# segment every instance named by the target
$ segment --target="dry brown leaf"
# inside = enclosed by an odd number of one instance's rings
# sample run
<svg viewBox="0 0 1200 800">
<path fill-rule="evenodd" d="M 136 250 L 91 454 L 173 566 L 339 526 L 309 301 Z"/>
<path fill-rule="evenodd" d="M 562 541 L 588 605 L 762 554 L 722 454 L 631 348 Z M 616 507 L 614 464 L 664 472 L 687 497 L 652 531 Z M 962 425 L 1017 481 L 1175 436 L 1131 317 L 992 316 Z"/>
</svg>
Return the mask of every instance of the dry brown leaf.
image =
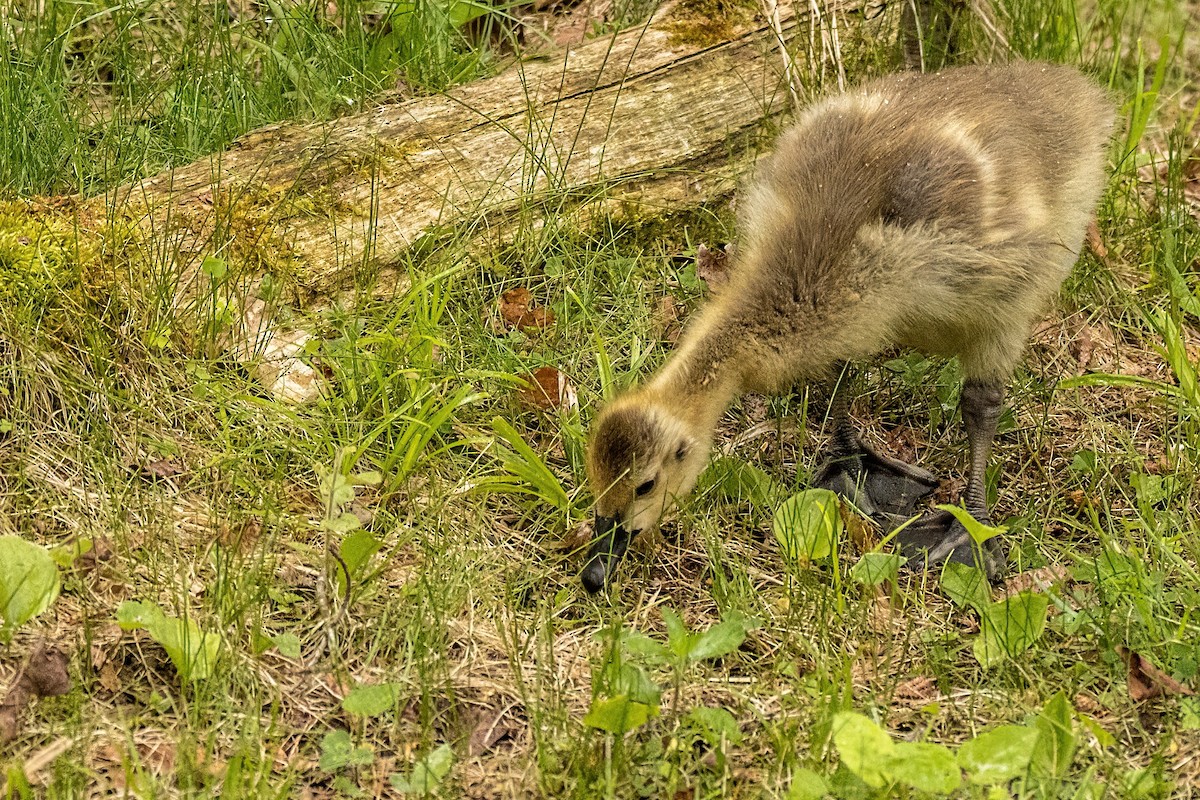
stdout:
<svg viewBox="0 0 1200 800">
<path fill-rule="evenodd" d="M 550 410 L 564 407 L 572 410 L 578 407 L 578 401 L 576 391 L 565 375 L 556 368 L 547 366 L 539 368 L 525 378 L 527 385 L 519 391 L 520 400 L 526 405 L 539 410 Z"/>
<path fill-rule="evenodd" d="M 1083 489 L 1076 489 L 1068 492 L 1066 498 L 1071 505 L 1074 511 L 1081 512 L 1096 505 L 1094 501 Z"/>
<path fill-rule="evenodd" d="M 856 513 L 843 504 L 840 508 L 844 526 L 850 540 L 861 552 L 867 552 L 873 549 L 879 542 L 879 532 L 874 525 L 869 523 Z"/>
<path fill-rule="evenodd" d="M 717 290 L 728 284 L 731 248 L 727 245 L 723 250 L 711 249 L 701 243 L 696 250 L 696 269 L 697 277 L 704 281 L 712 290 Z"/>
<path fill-rule="evenodd" d="M 554 324 L 555 318 L 552 310 L 543 306 L 536 306 L 531 292 L 523 286 L 503 292 L 499 302 L 499 313 L 505 329 L 517 329 L 528 332 L 544 330 Z"/>
<path fill-rule="evenodd" d="M 165 459 L 155 459 L 141 466 L 137 471 L 141 477 L 151 479 L 165 479 L 181 475 L 186 471 L 183 467 L 172 459 L 167 458 Z"/>
<path fill-rule="evenodd" d="M 1137 702 L 1164 695 L 1175 695 L 1194 696 L 1195 692 L 1154 665 L 1144 656 L 1123 646 L 1117 646 L 1116 650 L 1128 667 L 1127 685 L 1131 698 Z"/>
<path fill-rule="evenodd" d="M 25 710 L 35 698 L 63 695 L 72 687 L 67 669 L 69 663 L 67 655 L 55 647 L 42 644 L 36 646 L 0 705 L 0 745 L 6 744 L 19 736 L 21 731 L 21 719 Z"/>
<path fill-rule="evenodd" d="M 1050 565 L 1043 567 L 1025 571 L 1013 576 L 1005 582 L 1005 598 L 1014 596 L 1023 591 L 1032 590 L 1044 593 L 1053 585 L 1067 582 L 1070 577 L 1070 572 L 1066 567 L 1059 565 Z"/>
<path fill-rule="evenodd" d="M 1086 233 L 1086 241 L 1089 248 L 1097 258 L 1107 267 L 1109 251 L 1104 242 L 1096 220 L 1092 219 L 1088 225 Z"/>
<path fill-rule="evenodd" d="M 123 687 L 117 670 L 112 663 L 106 663 L 100 670 L 98 678 L 100 685 L 108 691 L 115 694 Z"/>
<path fill-rule="evenodd" d="M 911 702 L 927 703 L 937 700 L 940 696 L 936 681 L 928 676 L 915 676 L 899 683 L 896 687 L 894 693 L 895 698 Z"/>
<path fill-rule="evenodd" d="M 572 529 L 564 540 L 564 547 L 571 551 L 581 550 L 589 544 L 593 535 L 593 523 L 591 519 L 585 519 L 579 523 Z"/>
<path fill-rule="evenodd" d="M 149 767 L 155 775 L 161 776 L 173 773 L 177 758 L 176 744 L 164 736 L 160 736 L 151 741 L 137 742 L 137 749 L 142 762 Z"/>
<path fill-rule="evenodd" d="M 1083 374 L 1091 367 L 1097 344 L 1097 334 L 1095 328 L 1085 324 L 1080 328 L 1076 337 L 1071 343 L 1069 348 L 1077 363 L 1077 369 L 1076 374 Z"/>
<path fill-rule="evenodd" d="M 519 730 L 518 725 L 507 714 L 507 709 L 486 708 L 481 710 L 480 718 L 471 731 L 468 744 L 468 751 L 471 756 L 479 756 L 491 750 L 503 740 L 512 738 Z"/>
<path fill-rule="evenodd" d="M 659 299 L 651 314 L 652 326 L 658 338 L 671 344 L 676 342 L 681 331 L 679 307 L 673 295 L 665 295 Z"/>
</svg>

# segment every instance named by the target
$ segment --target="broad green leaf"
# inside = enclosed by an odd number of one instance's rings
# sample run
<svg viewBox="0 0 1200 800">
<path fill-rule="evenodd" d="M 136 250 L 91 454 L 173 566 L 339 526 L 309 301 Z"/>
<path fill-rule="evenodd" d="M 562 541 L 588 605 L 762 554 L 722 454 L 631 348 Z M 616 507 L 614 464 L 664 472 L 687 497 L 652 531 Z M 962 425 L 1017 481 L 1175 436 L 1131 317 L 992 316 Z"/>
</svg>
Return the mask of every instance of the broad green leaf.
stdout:
<svg viewBox="0 0 1200 800">
<path fill-rule="evenodd" d="M 1179 698 L 1180 722 L 1180 729 L 1190 731 L 1200 730 L 1200 698 L 1193 696 L 1186 696 Z"/>
<path fill-rule="evenodd" d="M 594 701 L 591 709 L 582 721 L 589 727 L 596 728 L 620 736 L 641 726 L 658 713 L 658 707 L 634 701 L 625 695 L 618 695 L 611 698 Z"/>
<path fill-rule="evenodd" d="M 351 689 L 343 700 L 342 707 L 347 713 L 368 717 L 375 717 L 395 707 L 399 692 L 399 685 L 394 683 L 384 683 L 372 685 L 361 685 Z"/>
<path fill-rule="evenodd" d="M 350 482 L 356 486 L 377 486 L 381 484 L 383 479 L 383 475 L 380 471 L 372 470 L 360 472 L 349 475 Z"/>
<path fill-rule="evenodd" d="M 124 630 L 145 629 L 150 637 L 164 648 L 183 680 L 202 680 L 211 676 L 219 657 L 221 640 L 217 634 L 204 632 L 190 619 L 182 619 L 166 615 L 157 605 L 126 600 L 117 610 L 117 620 Z"/>
<path fill-rule="evenodd" d="M 338 729 L 328 733 L 323 737 L 320 748 L 321 752 L 319 763 L 320 769 L 326 772 L 335 772 L 349 766 L 363 766 L 371 764 L 375 758 L 372 749 L 354 746 L 348 731 Z"/>
<path fill-rule="evenodd" d="M 990 785 L 1005 783 L 1025 773 L 1029 765 L 1039 731 L 1029 727 L 1012 725 L 1004 725 L 986 732 L 962 745 L 957 756 L 959 766 L 968 773 L 970 781 L 975 784 Z"/>
<path fill-rule="evenodd" d="M 661 698 L 661 689 L 647 674 L 642 668 L 635 664 L 626 662 L 621 664 L 612 676 L 609 684 L 614 695 L 626 695 L 633 701 L 651 706 L 657 706 Z"/>
<path fill-rule="evenodd" d="M 981 570 L 958 562 L 948 561 L 943 567 L 940 583 L 943 592 L 957 605 L 962 608 L 971 608 L 981 612 L 992 603 L 990 585 L 985 573 Z"/>
<path fill-rule="evenodd" d="M 1094 473 L 1097 467 L 1097 455 L 1095 451 L 1091 450 L 1079 450 L 1073 457 L 1069 467 L 1073 472 L 1088 473 Z"/>
<path fill-rule="evenodd" d="M 718 707 L 706 707 L 702 706 L 693 709 L 687 716 L 687 720 L 691 726 L 699 731 L 706 742 L 713 747 L 719 746 L 722 740 L 733 745 L 739 744 L 743 738 L 742 732 L 735 718 L 728 710 Z"/>
<path fill-rule="evenodd" d="M 65 569 L 71 567 L 77 559 L 90 552 L 93 548 L 93 541 L 89 538 L 78 538 L 67 544 L 54 547 L 49 551 L 52 558 L 59 567 Z"/>
<path fill-rule="evenodd" d="M 1040 638 L 1045 629 L 1049 599 L 1045 594 L 1026 591 L 985 607 L 981 612 L 981 632 L 973 646 L 973 652 L 981 665 L 987 667 L 1021 655 Z"/>
<path fill-rule="evenodd" d="M 949 512 L 960 522 L 977 545 L 981 545 L 989 539 L 1004 533 L 1008 529 L 1002 526 L 989 526 L 978 521 L 964 508 L 948 504 L 940 504 L 936 508 Z"/>
<path fill-rule="evenodd" d="M 296 634 L 285 633 L 271 637 L 271 642 L 279 651 L 284 656 L 288 658 L 297 659 L 301 658 L 301 643 L 300 639 Z"/>
<path fill-rule="evenodd" d="M 691 660 L 698 661 L 718 657 L 735 651 L 745 639 L 747 632 L 760 626 L 758 620 L 737 615 L 731 616 L 702 633 L 693 637 L 686 656 Z"/>
<path fill-rule="evenodd" d="M 45 548 L 16 536 L 0 536 L 0 613 L 3 617 L 3 628 L 10 631 L 47 610 L 59 594 L 60 587 L 59 573 L 51 554 Z"/>
<path fill-rule="evenodd" d="M 1032 726 L 1039 732 L 1030 765 L 1034 775 L 1050 779 L 1060 779 L 1065 777 L 1070 766 L 1076 747 L 1076 739 L 1073 728 L 1073 709 L 1064 692 L 1059 691 L 1045 705 Z"/>
<path fill-rule="evenodd" d="M 1092 735 L 1101 749 L 1105 749 L 1112 747 L 1116 744 L 1116 738 L 1109 732 L 1097 721 L 1093 718 L 1083 713 L 1078 713 L 1079 719 Z"/>
<path fill-rule="evenodd" d="M 673 610 L 663 607 L 660 611 L 667 629 L 668 637 L 668 645 L 672 653 L 680 659 L 688 655 L 692 645 L 693 637 L 680 616 Z"/>
<path fill-rule="evenodd" d="M 896 752 L 896 745 L 889 734 L 873 721 L 861 714 L 853 712 L 838 712 L 833 718 L 832 737 L 841 757 L 841 762 L 866 783 L 875 788 L 880 788 L 892 779 L 886 770 Z"/>
<path fill-rule="evenodd" d="M 782 492 L 782 487 L 760 468 L 740 459 L 724 456 L 715 459 L 702 479 L 705 485 L 715 487 L 723 498 L 734 503 L 748 502 L 756 508 L 766 508 L 771 506 Z"/>
<path fill-rule="evenodd" d="M 922 792 L 938 795 L 946 795 L 956 790 L 961 783 L 961 771 L 952 752 L 946 747 L 934 743 L 914 742 L 897 742 L 893 757 L 889 760 L 886 771 L 892 781 L 904 784 Z"/>
<path fill-rule="evenodd" d="M 201 264 L 201 270 L 215 280 L 219 280 L 224 277 L 227 273 L 228 266 L 226 261 L 218 257 L 210 255 L 204 258 Z"/>
<path fill-rule="evenodd" d="M 372 556 L 382 548 L 382 543 L 370 532 L 363 530 L 357 530 L 347 536 L 343 541 L 339 551 L 341 556 L 352 576 L 356 575 Z"/>
<path fill-rule="evenodd" d="M 358 517 L 351 513 L 347 512 L 343 512 L 321 521 L 320 528 L 337 533 L 346 534 L 361 528 L 361 522 Z"/>
<path fill-rule="evenodd" d="M 842 529 L 839 498 L 829 489 L 808 489 L 793 496 L 780 505 L 773 516 L 773 532 L 786 558 L 792 561 L 807 561 L 829 557 L 833 552 Z"/>
<path fill-rule="evenodd" d="M 858 583 L 869 586 L 877 586 L 889 581 L 896 581 L 900 565 L 906 560 L 897 553 L 868 552 L 863 555 L 850 571 L 850 577 Z"/>
<path fill-rule="evenodd" d="M 1167 797 L 1178 796 L 1172 792 L 1172 782 L 1164 777 L 1161 773 L 1162 767 L 1147 766 L 1134 769 L 1127 773 L 1122 781 L 1120 797 L 1124 800 L 1156 800 Z"/>
<path fill-rule="evenodd" d="M 792 774 L 791 781 L 784 800 L 822 800 L 829 792 L 829 784 L 823 776 L 808 768 L 798 768 Z"/>
<path fill-rule="evenodd" d="M 630 655 L 640 656 L 650 663 L 662 663 L 670 659 L 671 650 L 661 642 L 639 631 L 625 628 L 620 632 L 620 646 L 623 652 Z M 597 638 L 608 633 L 602 632 Z"/>
<path fill-rule="evenodd" d="M 339 553 L 351 580 L 358 579 L 364 567 L 371 557 L 382 548 L 382 543 L 371 533 L 360 528 L 346 535 L 339 549 Z M 340 569 L 336 569 L 335 574 L 338 591 L 342 593 L 346 591 L 346 574 Z M 355 527 L 359 524 L 357 519 L 350 514 L 345 515 L 354 519 Z"/>
<path fill-rule="evenodd" d="M 443 744 L 430 752 L 415 765 L 410 776 L 405 777 L 396 773 L 390 777 L 390 783 L 395 790 L 407 794 L 428 794 L 434 791 L 449 773 L 453 765 L 454 755 L 451 745 Z"/>
</svg>

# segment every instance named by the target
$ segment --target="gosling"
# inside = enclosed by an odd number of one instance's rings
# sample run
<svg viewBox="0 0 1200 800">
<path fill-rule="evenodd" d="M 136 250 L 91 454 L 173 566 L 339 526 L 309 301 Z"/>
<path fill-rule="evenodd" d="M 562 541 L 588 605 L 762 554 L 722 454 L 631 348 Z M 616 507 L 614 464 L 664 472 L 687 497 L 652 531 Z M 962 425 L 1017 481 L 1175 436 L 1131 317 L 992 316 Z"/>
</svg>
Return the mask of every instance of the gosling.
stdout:
<svg viewBox="0 0 1200 800">
<path fill-rule="evenodd" d="M 1115 109 L 1105 93 L 1073 68 L 1040 63 L 962 67 L 935 74 L 906 73 L 877 80 L 807 107 L 762 166 L 742 205 L 741 236 L 728 284 L 698 312 L 664 367 L 645 384 L 616 399 L 597 416 L 588 439 L 587 470 L 595 501 L 595 525 L 581 581 L 590 593 L 606 586 L 634 536 L 657 525 L 665 512 L 690 492 L 707 464 L 718 419 L 745 392 L 783 394 L 802 382 L 846 376 L 847 365 L 897 345 L 959 360 L 965 377 L 960 404 L 971 457 L 963 504 L 976 519 L 990 524 L 984 478 L 1005 390 L 1031 332 L 1075 262 L 1105 181 L 1105 160 Z M 832 451 L 816 482 L 839 492 L 866 513 L 886 522 L 907 518 L 938 481 L 927 471 L 874 453 L 862 444 L 851 420 L 845 380 L 840 380 L 831 401 Z M 921 556 L 926 570 L 952 559 L 980 566 L 994 578 L 1001 568 L 999 552 L 978 548 L 958 521 L 943 513 L 927 515 L 902 530 L 896 539 L 913 567 Z"/>
</svg>

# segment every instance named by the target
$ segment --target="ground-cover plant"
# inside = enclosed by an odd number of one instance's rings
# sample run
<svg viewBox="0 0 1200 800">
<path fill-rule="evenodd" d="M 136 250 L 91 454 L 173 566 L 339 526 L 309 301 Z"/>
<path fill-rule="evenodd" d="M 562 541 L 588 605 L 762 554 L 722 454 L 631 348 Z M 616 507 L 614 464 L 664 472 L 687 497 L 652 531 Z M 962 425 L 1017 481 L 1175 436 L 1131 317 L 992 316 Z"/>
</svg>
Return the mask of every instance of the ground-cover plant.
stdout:
<svg viewBox="0 0 1200 800">
<path fill-rule="evenodd" d="M 580 492 L 585 424 L 600 402 L 658 363 L 705 288 L 695 268 L 696 245 L 734 239 L 733 213 L 718 204 L 641 223 L 627 209 L 598 213 L 590 229 L 536 220 L 502 243 L 447 235 L 403 265 L 412 288 L 389 297 L 355 285 L 356 299 L 314 314 L 310 352 L 331 390 L 310 408 L 273 403 L 232 364 L 177 343 L 178 318 L 144 331 L 116 303 L 79 306 L 51 281 L 0 302 L 0 527 L 51 552 L 91 541 L 62 564 L 58 600 L 13 628 L 0 653 L 0 684 L 6 685 L 39 637 L 70 653 L 71 693 L 39 704 L 0 761 L 8 794 L 188 796 L 417 796 L 1156 797 L 1193 792 L 1200 711 L 1190 691 L 1198 675 L 1195 381 L 1197 228 L 1190 108 L 1180 102 L 1198 71 L 1193 52 L 1156 32 L 1179 24 L 1183 4 L 1001 2 L 992 21 L 1020 53 L 1082 63 L 1128 104 L 1095 239 L 1035 341 L 1002 425 L 996 460 L 1006 475 L 995 518 L 1021 535 L 1009 585 L 990 589 L 972 572 L 916 577 L 842 505 L 804 491 L 821 437 L 819 393 L 742 401 L 721 426 L 717 456 L 692 503 L 629 554 L 614 592 L 597 600 L 584 597 L 576 581 L 590 498 Z M 329 118 L 403 79 L 418 92 L 478 73 L 491 56 L 463 46 L 474 4 L 192 5 L 43 3 L 41 18 L 5 10 L 0 82 L 0 181 L 11 193 L 100 190 L 214 150 L 268 120 Z M 868 374 L 862 404 L 890 409 L 873 445 L 918 454 L 953 483 L 964 458 L 956 417 L 957 366 L 897 352 Z M 570 380 L 579 407 L 540 409 L 522 401 L 526 376 L 549 366 Z M 523 287 L 556 317 L 544 328 L 508 330 L 494 320 L 504 292 Z M 885 41 L 845 59 L 851 83 L 890 62 Z M 219 286 L 232 264 L 211 253 L 205 273 Z M 14 229 L 12 253 L 27 254 L 42 240 Z M 963 60 L 992 53 L 984 32 Z M 51 325 L 45 298 L 67 310 Z M 121 632 L 121 619 L 151 636 Z"/>
<path fill-rule="evenodd" d="M 19 537 L 11 536 L 0 536 L 0 619 L 0 641 L 9 642 L 17 628 L 47 610 L 57 597 L 60 590 L 60 580 L 58 568 L 51 553 L 42 546 Z"/>
</svg>

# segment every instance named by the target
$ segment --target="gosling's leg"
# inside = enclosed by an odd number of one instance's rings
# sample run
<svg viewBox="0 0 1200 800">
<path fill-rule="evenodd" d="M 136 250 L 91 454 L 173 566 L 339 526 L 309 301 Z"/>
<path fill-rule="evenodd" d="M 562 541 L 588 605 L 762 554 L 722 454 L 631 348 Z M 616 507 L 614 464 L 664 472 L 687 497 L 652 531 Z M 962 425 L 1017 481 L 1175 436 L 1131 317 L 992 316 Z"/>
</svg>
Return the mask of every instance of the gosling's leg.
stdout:
<svg viewBox="0 0 1200 800">
<path fill-rule="evenodd" d="M 909 558 L 910 564 L 925 563 L 927 568 L 951 560 L 983 568 L 991 579 L 997 578 L 1002 570 L 1003 559 L 998 540 L 993 538 L 980 547 L 974 541 L 963 526 L 948 512 L 936 512 L 912 524 L 897 536 L 902 553 Z M 990 525 L 991 519 L 987 503 L 985 478 L 1005 391 L 1003 384 L 969 380 L 963 386 L 960 407 L 970 449 L 970 468 L 963 500 L 967 510 L 980 522 Z"/>
<path fill-rule="evenodd" d="M 939 482 L 932 474 L 916 466 L 878 454 L 862 443 L 855 429 L 849 412 L 851 388 L 854 381 L 850 369 L 844 365 L 833 391 L 829 411 L 834 430 L 827 460 L 818 472 L 813 485 L 833 490 L 848 500 L 862 512 L 886 526 L 893 526 L 913 515 L 918 502 L 935 489 Z"/>
</svg>

